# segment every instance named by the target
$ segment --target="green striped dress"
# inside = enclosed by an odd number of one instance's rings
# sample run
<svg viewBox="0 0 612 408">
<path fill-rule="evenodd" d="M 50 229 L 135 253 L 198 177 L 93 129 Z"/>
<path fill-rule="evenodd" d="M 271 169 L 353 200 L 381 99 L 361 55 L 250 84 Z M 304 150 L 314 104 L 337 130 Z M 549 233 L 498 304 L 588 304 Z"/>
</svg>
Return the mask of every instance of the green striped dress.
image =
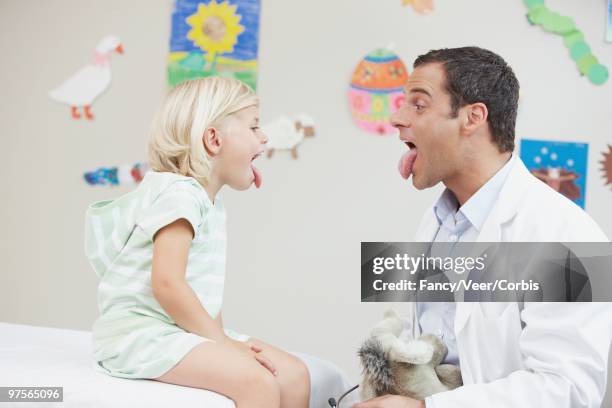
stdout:
<svg viewBox="0 0 612 408">
<path fill-rule="evenodd" d="M 86 255 L 99 278 L 98 301 L 100 315 L 93 327 L 94 358 L 98 369 L 112 376 L 127 378 L 157 378 L 175 365 L 194 347 L 207 339 L 188 332 L 177 326 L 153 296 L 151 284 L 151 270 L 153 254 L 153 236 L 163 227 L 179 219 L 186 219 L 191 225 L 195 234 L 190 247 L 186 271 L 186 280 L 212 318 L 216 317 L 221 309 L 224 283 L 226 248 L 225 211 L 219 198 L 213 204 L 202 187 L 195 179 L 170 173 L 148 172 L 136 190 L 117 199 L 98 202 L 91 205 L 86 213 Z M 227 336 L 244 342 L 249 337 L 226 329 Z"/>
</svg>

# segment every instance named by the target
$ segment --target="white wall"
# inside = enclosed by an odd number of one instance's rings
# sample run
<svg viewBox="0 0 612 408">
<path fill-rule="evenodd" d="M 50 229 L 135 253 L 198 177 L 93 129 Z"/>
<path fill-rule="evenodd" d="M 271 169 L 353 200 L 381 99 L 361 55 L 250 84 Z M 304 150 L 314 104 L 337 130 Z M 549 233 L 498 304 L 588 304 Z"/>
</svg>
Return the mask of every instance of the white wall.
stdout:
<svg viewBox="0 0 612 408">
<path fill-rule="evenodd" d="M 521 0 L 437 0 L 434 15 L 423 18 L 400 6 L 400 0 L 311 0 L 307 1 L 263 0 L 260 40 L 260 67 L 259 86 L 264 121 L 283 113 L 308 112 L 317 119 L 319 136 L 302 144 L 298 162 L 281 153 L 258 163 L 265 177 L 262 190 L 243 193 L 222 191 L 228 211 L 229 255 L 224 319 L 227 325 L 285 348 L 307 352 L 336 362 L 357 381 L 360 370 L 354 353 L 368 331 L 389 304 L 360 304 L 360 241 L 410 241 L 422 213 L 440 190 L 417 192 L 398 177 L 395 164 L 405 149 L 395 138 L 367 135 L 352 125 L 346 99 L 348 80 L 359 59 L 372 49 L 395 42 L 397 51 L 409 65 L 415 57 L 433 48 L 478 45 L 500 53 L 514 68 L 523 89 L 516 136 L 590 142 L 587 196 L 587 210 L 612 237 L 612 191 L 604 186 L 599 174 L 600 153 L 612 139 L 612 81 L 598 88 L 580 76 L 560 37 L 528 25 L 525 6 Z M 101 165 L 131 163 L 144 158 L 146 133 L 153 114 L 165 91 L 165 70 L 170 24 L 171 1 L 130 0 L 83 1 L 69 0 L 37 1 L 4 0 L 0 3 L 2 99 L 0 103 L 0 131 L 5 145 L 1 223 L 0 321 L 88 329 L 96 316 L 96 279 L 83 255 L 83 213 L 90 202 L 119 195 L 129 190 L 86 187 L 80 174 Z M 94 105 L 94 122 L 72 121 L 67 108 L 48 99 L 47 92 L 90 58 L 97 40 L 111 32 L 122 37 L 126 55 L 112 57 L 113 85 Z M 573 17 L 602 63 L 612 68 L 612 44 L 604 44 L 605 0 L 548 0 L 549 8 Z"/>
</svg>

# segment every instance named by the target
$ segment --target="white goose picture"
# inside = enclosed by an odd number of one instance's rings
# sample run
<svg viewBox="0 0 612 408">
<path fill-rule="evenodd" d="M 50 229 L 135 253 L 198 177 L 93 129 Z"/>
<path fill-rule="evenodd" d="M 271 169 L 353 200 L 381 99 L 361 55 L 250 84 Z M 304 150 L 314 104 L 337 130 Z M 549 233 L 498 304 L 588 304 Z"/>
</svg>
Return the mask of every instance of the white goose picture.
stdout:
<svg viewBox="0 0 612 408">
<path fill-rule="evenodd" d="M 119 38 L 115 36 L 105 36 L 98 44 L 95 50 L 93 62 L 85 66 L 72 75 L 71 77 L 49 93 L 50 97 L 55 100 L 69 105 L 71 109 L 71 114 L 73 119 L 79 119 L 84 116 L 87 120 L 92 120 L 94 117 L 91 111 L 91 105 L 95 99 L 107 89 L 111 80 L 110 57 L 113 51 L 123 55 L 123 47 Z"/>
</svg>

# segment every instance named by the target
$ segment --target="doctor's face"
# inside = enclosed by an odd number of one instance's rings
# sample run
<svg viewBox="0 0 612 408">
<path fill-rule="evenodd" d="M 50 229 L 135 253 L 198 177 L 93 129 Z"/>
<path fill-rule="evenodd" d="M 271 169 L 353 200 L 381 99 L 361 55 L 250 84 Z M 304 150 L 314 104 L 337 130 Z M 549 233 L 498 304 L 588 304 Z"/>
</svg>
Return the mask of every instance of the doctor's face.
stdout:
<svg viewBox="0 0 612 408">
<path fill-rule="evenodd" d="M 460 128 L 459 119 L 452 114 L 451 99 L 445 88 L 446 84 L 446 75 L 442 64 L 426 64 L 416 68 L 410 77 L 405 88 L 406 100 L 403 106 L 391 116 L 391 124 L 399 130 L 399 138 L 413 151 L 404 155 L 400 164 L 400 172 L 404 178 L 412 177 L 413 185 L 418 189 L 424 189 L 453 178 L 461 164 Z"/>
</svg>

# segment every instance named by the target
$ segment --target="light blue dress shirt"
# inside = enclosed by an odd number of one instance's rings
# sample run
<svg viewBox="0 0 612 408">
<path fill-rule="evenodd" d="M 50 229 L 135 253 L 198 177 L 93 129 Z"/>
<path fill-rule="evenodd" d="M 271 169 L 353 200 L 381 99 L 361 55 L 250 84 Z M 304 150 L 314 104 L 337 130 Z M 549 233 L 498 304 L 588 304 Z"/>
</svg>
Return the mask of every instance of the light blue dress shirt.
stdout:
<svg viewBox="0 0 612 408">
<path fill-rule="evenodd" d="M 512 166 L 514 155 L 506 164 L 460 207 L 455 195 L 447 188 L 434 206 L 434 210 L 439 226 L 434 242 L 475 242 L 488 216 L 495 204 Z M 456 303 L 450 302 L 418 302 L 417 311 L 421 333 L 436 334 L 443 340 L 448 349 L 448 353 L 443 363 L 452 364 L 459 366 L 460 362 L 457 350 L 454 326 Z"/>
</svg>

